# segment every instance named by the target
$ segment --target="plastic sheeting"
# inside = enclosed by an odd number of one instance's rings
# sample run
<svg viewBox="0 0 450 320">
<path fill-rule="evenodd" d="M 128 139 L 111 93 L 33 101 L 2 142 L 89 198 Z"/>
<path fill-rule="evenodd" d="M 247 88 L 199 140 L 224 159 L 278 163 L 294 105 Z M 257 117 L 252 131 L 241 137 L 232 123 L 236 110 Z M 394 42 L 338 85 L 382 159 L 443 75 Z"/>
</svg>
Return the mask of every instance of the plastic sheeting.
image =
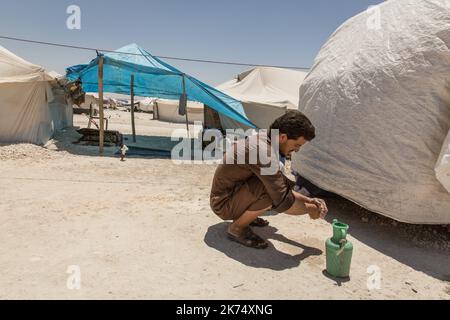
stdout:
<svg viewBox="0 0 450 320">
<path fill-rule="evenodd" d="M 185 82 L 185 91 L 190 101 L 196 101 L 207 105 L 218 112 L 248 126 L 254 127 L 254 124 L 249 121 L 240 102 L 194 78 L 180 71 L 157 58 L 135 44 L 132 44 L 119 49 L 115 52 L 104 55 L 104 92 L 130 94 L 130 81 L 131 75 L 135 75 L 134 90 L 135 96 L 156 97 L 165 99 L 178 100 L 183 92 L 183 78 Z M 81 79 L 84 92 L 98 92 L 98 57 L 88 65 L 80 65 L 67 68 L 67 77 L 72 80 Z"/>
<path fill-rule="evenodd" d="M 242 102 L 247 116 L 258 128 L 269 128 L 273 121 L 284 114 L 289 109 L 297 109 L 299 100 L 299 88 L 307 74 L 306 72 L 286 69 L 264 67 L 260 67 L 245 72 L 237 76 L 237 78 L 229 81 L 218 86 L 217 89 Z M 222 127 L 227 129 L 244 127 L 241 124 L 221 114 L 220 116 Z"/>
<path fill-rule="evenodd" d="M 341 195 L 373 211 L 403 222 L 426 224 L 450 224 L 450 195 L 436 177 L 434 170 L 450 126 L 450 11 L 448 1 L 434 0 L 390 0 L 349 20 L 335 32 L 321 50 L 310 73 L 301 87 L 299 110 L 305 113 L 317 128 L 317 138 L 294 157 L 293 168 L 306 178 L 321 188 Z"/>
</svg>

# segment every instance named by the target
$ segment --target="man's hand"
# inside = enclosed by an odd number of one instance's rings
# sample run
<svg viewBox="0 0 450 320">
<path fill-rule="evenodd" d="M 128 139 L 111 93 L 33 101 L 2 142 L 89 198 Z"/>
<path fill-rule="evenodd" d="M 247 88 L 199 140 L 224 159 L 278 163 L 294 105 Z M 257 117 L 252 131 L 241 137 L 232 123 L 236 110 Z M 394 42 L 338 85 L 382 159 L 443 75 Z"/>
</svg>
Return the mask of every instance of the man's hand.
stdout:
<svg viewBox="0 0 450 320">
<path fill-rule="evenodd" d="M 295 191 L 292 191 L 296 200 L 291 208 L 286 211 L 287 214 L 292 215 L 300 215 L 309 214 L 310 218 L 314 220 L 321 218 L 324 219 L 328 213 L 328 209 L 324 200 L 317 198 L 310 198 L 303 195 Z"/>
<path fill-rule="evenodd" d="M 318 209 L 318 217 L 315 218 L 316 219 L 320 218 L 325 219 L 326 216 L 328 212 L 328 209 L 326 204 L 324 200 L 323 199 L 315 198 L 311 198 L 309 202 L 311 204 L 315 205 Z M 310 215 L 313 220 L 314 218 L 314 217 Z M 315 214 L 314 216 L 316 216 Z"/>
<path fill-rule="evenodd" d="M 320 212 L 319 207 L 314 204 L 310 203 L 305 203 L 309 217 L 313 220 L 316 220 L 320 218 Z"/>
</svg>

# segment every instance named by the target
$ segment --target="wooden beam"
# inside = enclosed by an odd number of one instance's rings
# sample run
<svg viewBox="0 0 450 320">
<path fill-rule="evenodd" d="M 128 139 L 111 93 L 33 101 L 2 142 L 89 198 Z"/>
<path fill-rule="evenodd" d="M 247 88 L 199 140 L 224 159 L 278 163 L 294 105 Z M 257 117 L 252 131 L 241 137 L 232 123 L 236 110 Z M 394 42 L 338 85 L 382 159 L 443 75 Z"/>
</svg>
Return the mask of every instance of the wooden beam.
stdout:
<svg viewBox="0 0 450 320">
<path fill-rule="evenodd" d="M 188 138 L 190 138 L 189 124 L 188 113 L 188 100 L 186 96 L 185 116 L 186 118 L 186 123 Z M 184 73 L 183 76 L 182 80 L 183 90 L 183 95 L 186 95 L 185 78 Z"/>
<path fill-rule="evenodd" d="M 189 123 L 188 114 L 188 109 L 186 104 L 186 116 L 185 114 L 186 118 L 186 124 L 188 136 L 189 139 L 190 137 Z"/>
<path fill-rule="evenodd" d="M 133 142 L 136 143 L 136 133 L 135 126 L 134 105 L 134 75 L 131 75 L 130 93 L 131 99 L 131 120 L 132 128 Z"/>
<path fill-rule="evenodd" d="M 103 154 L 104 150 L 104 114 L 103 93 L 103 78 L 104 74 L 103 73 L 104 61 L 103 56 L 99 56 L 98 71 L 98 82 L 99 104 L 99 118 L 100 122 L 99 137 L 99 150 L 100 154 Z"/>
</svg>

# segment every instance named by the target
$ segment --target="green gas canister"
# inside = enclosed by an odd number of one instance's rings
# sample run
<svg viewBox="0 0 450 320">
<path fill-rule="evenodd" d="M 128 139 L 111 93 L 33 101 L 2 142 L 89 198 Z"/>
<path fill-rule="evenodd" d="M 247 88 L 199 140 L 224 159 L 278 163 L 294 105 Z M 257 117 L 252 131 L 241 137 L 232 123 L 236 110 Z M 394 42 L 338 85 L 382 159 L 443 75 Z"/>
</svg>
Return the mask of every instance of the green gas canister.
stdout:
<svg viewBox="0 0 450 320">
<path fill-rule="evenodd" d="M 349 228 L 347 224 L 340 222 L 336 219 L 334 219 L 332 224 L 333 230 L 333 237 L 326 240 L 326 269 L 328 274 L 334 277 L 339 278 L 345 278 L 349 277 L 350 273 L 350 269 L 352 256 L 353 252 L 353 246 L 351 242 L 347 240 L 347 232 Z"/>
</svg>

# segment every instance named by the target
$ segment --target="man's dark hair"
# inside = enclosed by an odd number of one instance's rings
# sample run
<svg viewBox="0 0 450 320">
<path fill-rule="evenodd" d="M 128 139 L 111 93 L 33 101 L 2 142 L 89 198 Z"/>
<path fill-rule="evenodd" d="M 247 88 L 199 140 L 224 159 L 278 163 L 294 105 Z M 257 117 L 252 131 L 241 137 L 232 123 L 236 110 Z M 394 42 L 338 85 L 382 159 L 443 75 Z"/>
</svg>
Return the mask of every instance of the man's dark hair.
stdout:
<svg viewBox="0 0 450 320">
<path fill-rule="evenodd" d="M 301 137 L 308 141 L 314 140 L 315 136 L 315 128 L 310 121 L 304 114 L 299 111 L 295 110 L 289 110 L 286 114 L 275 120 L 273 124 L 271 125 L 269 135 L 273 129 L 278 129 L 280 134 L 287 134 L 288 139 L 292 139 L 296 140 Z"/>
</svg>

